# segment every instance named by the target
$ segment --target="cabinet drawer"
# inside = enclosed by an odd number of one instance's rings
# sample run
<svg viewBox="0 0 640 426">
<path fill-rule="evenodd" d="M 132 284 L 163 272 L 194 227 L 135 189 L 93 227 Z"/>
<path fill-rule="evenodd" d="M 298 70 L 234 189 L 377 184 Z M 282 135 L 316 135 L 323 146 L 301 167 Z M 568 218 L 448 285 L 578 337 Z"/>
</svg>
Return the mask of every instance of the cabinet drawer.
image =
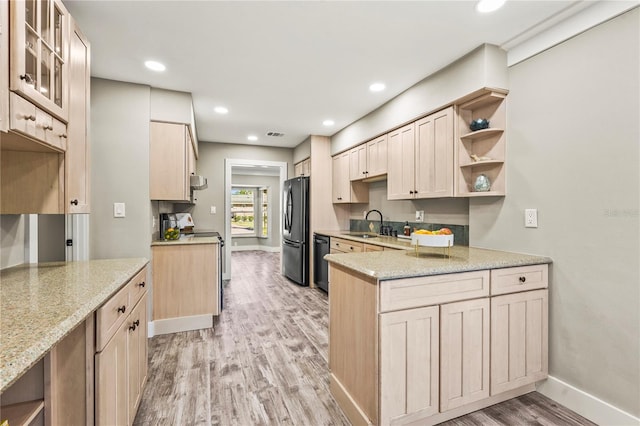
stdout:
<svg viewBox="0 0 640 426">
<path fill-rule="evenodd" d="M 11 112 L 10 119 L 10 129 L 22 133 L 40 142 L 50 146 L 59 151 L 66 151 L 66 146 L 67 128 L 66 124 L 54 118 L 50 115 L 16 94 L 11 92 L 10 97 Z"/>
<path fill-rule="evenodd" d="M 349 240 L 338 238 L 333 238 L 333 236 L 330 240 L 331 249 L 347 253 L 352 252 L 363 252 L 363 246 L 361 243 L 357 243 Z"/>
<path fill-rule="evenodd" d="M 131 306 L 135 306 L 137 302 L 141 299 L 147 290 L 147 268 L 145 267 L 129 282 L 127 286 L 129 289 L 129 298 Z"/>
<path fill-rule="evenodd" d="M 96 351 L 100 352 L 108 342 L 128 315 L 131 307 L 129 299 L 130 287 L 125 285 L 101 307 L 96 311 Z"/>
<path fill-rule="evenodd" d="M 10 93 L 10 129 L 26 134 L 35 138 L 36 136 L 36 107 L 32 104 L 14 93 Z"/>
<path fill-rule="evenodd" d="M 523 291 L 544 288 L 548 288 L 548 265 L 545 264 L 520 267 L 497 269 L 491 270 L 491 294 L 496 295 Z"/>
<path fill-rule="evenodd" d="M 391 311 L 432 305 L 489 296 L 489 282 L 490 275 L 489 270 L 450 274 L 380 281 L 380 312 Z"/>
</svg>

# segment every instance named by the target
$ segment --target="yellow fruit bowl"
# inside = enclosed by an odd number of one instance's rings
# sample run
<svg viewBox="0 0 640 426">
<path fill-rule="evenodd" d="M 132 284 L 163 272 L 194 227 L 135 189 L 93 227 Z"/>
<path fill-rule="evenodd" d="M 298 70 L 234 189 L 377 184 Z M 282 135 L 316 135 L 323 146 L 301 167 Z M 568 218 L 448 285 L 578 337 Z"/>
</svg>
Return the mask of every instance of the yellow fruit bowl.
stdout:
<svg viewBox="0 0 640 426">
<path fill-rule="evenodd" d="M 175 240 L 179 239 L 180 235 L 180 230 L 177 228 L 170 228 L 165 231 L 164 235 L 164 239 L 167 240 Z"/>
</svg>

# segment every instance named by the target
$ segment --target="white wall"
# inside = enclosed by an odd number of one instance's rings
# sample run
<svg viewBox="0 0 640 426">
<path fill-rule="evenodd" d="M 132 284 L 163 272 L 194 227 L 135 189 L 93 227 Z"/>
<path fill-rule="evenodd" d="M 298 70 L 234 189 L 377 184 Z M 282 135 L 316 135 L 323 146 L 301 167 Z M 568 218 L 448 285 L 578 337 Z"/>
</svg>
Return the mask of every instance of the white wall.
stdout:
<svg viewBox="0 0 640 426">
<path fill-rule="evenodd" d="M 240 159 L 288 162 L 288 176 L 293 176 L 293 150 L 289 148 L 281 148 L 245 145 L 201 142 L 199 146 L 200 156 L 197 162 L 197 173 L 208 178 L 208 189 L 196 192 L 198 200 L 192 211 L 192 215 L 197 228 L 204 229 L 216 230 L 224 236 L 225 225 L 224 208 L 225 159 Z M 218 211 L 214 216 L 210 214 L 210 206 L 215 206 Z"/>
<path fill-rule="evenodd" d="M 295 164 L 308 158 L 311 156 L 311 136 L 310 136 L 295 147 L 293 151 L 293 163 Z"/>
<path fill-rule="evenodd" d="M 90 230 L 91 258 L 96 259 L 104 258 L 143 257 L 150 259 L 151 225 L 151 208 L 149 198 L 149 131 L 150 109 L 150 88 L 146 86 L 95 78 L 91 79 L 91 213 Z M 126 207 L 126 218 L 113 218 L 113 202 L 124 202 Z"/>
<path fill-rule="evenodd" d="M 550 277 L 550 374 L 635 416 L 640 416 L 640 310 L 639 235 L 640 55 L 640 13 L 637 9 L 592 29 L 509 69 L 507 176 L 508 196 L 500 200 L 474 199 L 470 202 L 470 245 L 547 255 L 553 259 Z M 526 208 L 538 208 L 538 229 L 524 229 L 522 212 Z"/>
<path fill-rule="evenodd" d="M 506 68 L 506 52 L 493 45 L 483 45 L 441 70 L 427 77 L 380 107 L 336 133 L 331 139 L 331 150 L 332 154 L 338 153 L 402 125 L 452 103 L 456 100 L 484 87 L 501 88 L 507 88 L 508 84 Z"/>
</svg>

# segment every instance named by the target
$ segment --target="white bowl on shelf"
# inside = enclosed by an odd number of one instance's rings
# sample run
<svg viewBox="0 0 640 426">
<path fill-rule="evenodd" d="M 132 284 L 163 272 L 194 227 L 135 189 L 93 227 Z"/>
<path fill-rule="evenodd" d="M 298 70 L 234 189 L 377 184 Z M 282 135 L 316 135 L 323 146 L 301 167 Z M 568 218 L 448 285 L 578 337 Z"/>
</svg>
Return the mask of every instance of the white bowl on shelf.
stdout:
<svg viewBox="0 0 640 426">
<path fill-rule="evenodd" d="M 414 245 L 430 247 L 452 247 L 454 244 L 454 235 L 437 235 L 421 234 L 411 233 L 411 244 Z"/>
</svg>

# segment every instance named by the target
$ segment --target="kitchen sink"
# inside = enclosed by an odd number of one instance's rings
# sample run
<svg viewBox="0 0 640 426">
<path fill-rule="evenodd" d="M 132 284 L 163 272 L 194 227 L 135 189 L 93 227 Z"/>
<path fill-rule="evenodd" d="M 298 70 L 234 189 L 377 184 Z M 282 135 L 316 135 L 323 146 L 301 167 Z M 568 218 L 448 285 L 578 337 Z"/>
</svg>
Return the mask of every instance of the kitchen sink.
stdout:
<svg viewBox="0 0 640 426">
<path fill-rule="evenodd" d="M 380 237 L 379 236 L 379 235 L 374 233 L 370 233 L 359 231 L 361 232 L 355 231 L 351 231 L 347 232 L 343 232 L 342 235 L 344 235 L 362 238 L 371 238 L 371 239 Z"/>
</svg>

